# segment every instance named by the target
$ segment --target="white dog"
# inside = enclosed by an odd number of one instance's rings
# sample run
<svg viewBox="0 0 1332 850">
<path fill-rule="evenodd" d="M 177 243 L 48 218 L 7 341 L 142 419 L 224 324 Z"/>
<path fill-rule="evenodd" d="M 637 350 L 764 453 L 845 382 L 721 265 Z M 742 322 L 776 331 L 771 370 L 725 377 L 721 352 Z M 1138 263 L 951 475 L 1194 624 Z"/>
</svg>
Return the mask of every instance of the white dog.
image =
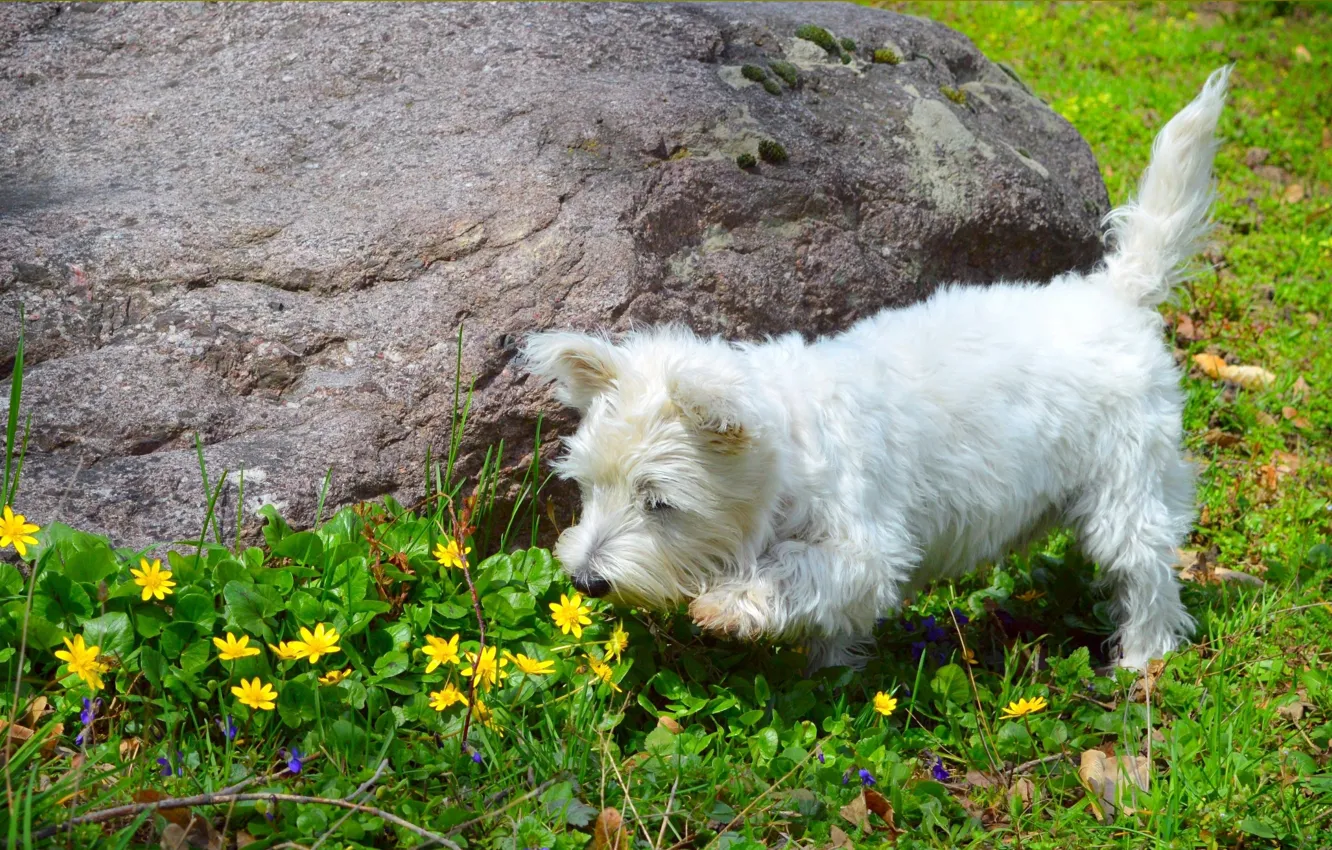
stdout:
<svg viewBox="0 0 1332 850">
<path fill-rule="evenodd" d="M 556 553 L 579 590 L 628 604 L 667 607 L 689 599 L 691 615 L 702 628 L 743 638 L 763 636 L 806 641 L 814 667 L 860 662 L 876 622 L 918 587 L 1002 556 L 1055 524 L 1069 525 L 1114 590 L 1119 664 L 1140 669 L 1187 639 L 1194 623 L 1180 600 L 1172 563 L 1194 515 L 1193 470 L 1181 455 L 1182 391 L 1158 311 L 1208 232 L 1215 127 L 1223 105 L 1229 68 L 1212 73 L 1200 95 L 1160 131 L 1136 200 L 1110 214 L 1114 251 L 1090 274 L 1065 274 L 1043 285 L 1024 281 L 942 288 L 922 303 L 868 317 L 839 335 L 807 343 L 796 333 L 755 345 L 700 338 L 677 326 L 634 331 L 616 345 L 604 337 L 555 331 L 529 337 L 523 356 L 532 373 L 557 382 L 557 396 L 584 416 L 558 468 L 582 488 L 583 516 L 560 537 Z"/>
</svg>

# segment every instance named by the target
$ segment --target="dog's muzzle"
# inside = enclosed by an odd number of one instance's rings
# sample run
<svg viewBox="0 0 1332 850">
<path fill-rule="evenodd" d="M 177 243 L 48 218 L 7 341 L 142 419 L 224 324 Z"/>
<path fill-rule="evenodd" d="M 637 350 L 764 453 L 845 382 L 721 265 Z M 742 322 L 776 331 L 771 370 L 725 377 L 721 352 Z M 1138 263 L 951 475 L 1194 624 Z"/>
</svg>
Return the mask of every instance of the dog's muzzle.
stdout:
<svg viewBox="0 0 1332 850">
<path fill-rule="evenodd" d="M 571 582 L 578 591 L 588 597 L 599 598 L 608 594 L 612 588 L 609 581 L 601 576 L 591 572 L 577 573 L 571 577 Z"/>
</svg>

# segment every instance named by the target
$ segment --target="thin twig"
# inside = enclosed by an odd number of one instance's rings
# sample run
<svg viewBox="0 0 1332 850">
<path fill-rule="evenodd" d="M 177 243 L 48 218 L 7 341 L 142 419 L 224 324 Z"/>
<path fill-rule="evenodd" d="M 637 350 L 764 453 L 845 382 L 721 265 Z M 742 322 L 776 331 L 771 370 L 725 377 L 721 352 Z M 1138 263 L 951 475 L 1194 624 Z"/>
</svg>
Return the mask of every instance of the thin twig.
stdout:
<svg viewBox="0 0 1332 850">
<path fill-rule="evenodd" d="M 646 824 L 637 811 L 628 787 L 623 778 L 618 765 L 614 759 L 609 759 L 612 768 L 625 793 L 625 800 L 634 816 L 636 823 L 647 841 L 649 847 L 653 846 L 651 837 L 647 830 Z M 603 760 L 607 760 L 608 752 L 605 736 L 600 735 L 601 741 Z"/>
<path fill-rule="evenodd" d="M 476 704 L 476 690 L 481 671 L 481 664 L 485 647 L 485 623 L 478 594 L 471 576 L 465 544 L 475 500 L 475 494 L 464 503 L 462 522 L 460 522 L 451 499 L 448 503 L 449 514 L 452 522 L 453 538 L 460 566 L 471 595 L 479 633 L 478 648 L 472 666 L 472 674 L 470 678 L 468 698 L 462 729 L 461 746 L 466 749 L 469 745 L 469 736 L 470 726 Z M 496 657 L 496 666 L 500 662 Z"/>
<path fill-rule="evenodd" d="M 561 779 L 557 776 L 545 781 L 530 791 L 511 801 L 502 808 L 488 812 L 477 817 L 459 824 L 449 829 L 446 835 L 454 835 L 469 827 L 476 825 L 499 815 L 537 796 Z"/>
<path fill-rule="evenodd" d="M 1013 769 L 1012 774 L 1015 775 L 1026 772 L 1034 768 L 1042 765 L 1059 761 L 1069 757 L 1068 753 L 1060 753 L 1032 760 L 1018 765 Z"/>
<path fill-rule="evenodd" d="M 81 824 L 98 823 L 121 817 L 135 815 L 146 810 L 156 811 L 210 805 L 265 801 L 328 805 L 364 813 L 381 818 L 432 842 L 444 845 L 452 850 L 462 850 L 459 846 L 445 837 L 418 826 L 396 815 L 378 808 L 344 800 L 280 793 L 267 792 L 242 794 L 205 794 L 146 803 L 124 805 L 76 817 L 57 826 L 45 828 L 33 833 L 33 839 L 44 838 Z"/>
<path fill-rule="evenodd" d="M 659 850 L 661 850 L 665 832 L 668 824 L 671 810 L 680 779 L 678 771 L 671 789 L 663 816 L 662 825 L 661 825 L 655 846 Z"/>
<path fill-rule="evenodd" d="M 356 789 L 344 797 L 344 801 L 353 802 L 358 797 L 363 794 L 378 781 L 380 777 L 387 768 L 389 763 L 388 759 L 383 759 L 373 775 Z M 355 810 L 348 810 L 345 814 L 332 824 L 308 850 L 316 850 L 331 836 L 339 829 L 344 822 L 354 814 Z"/>
</svg>

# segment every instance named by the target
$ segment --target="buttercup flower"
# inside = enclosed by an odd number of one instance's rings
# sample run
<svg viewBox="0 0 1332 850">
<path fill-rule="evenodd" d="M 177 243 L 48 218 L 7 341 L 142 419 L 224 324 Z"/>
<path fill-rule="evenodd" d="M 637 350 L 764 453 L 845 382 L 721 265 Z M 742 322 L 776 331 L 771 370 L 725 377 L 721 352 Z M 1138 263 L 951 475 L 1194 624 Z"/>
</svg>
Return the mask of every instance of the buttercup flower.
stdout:
<svg viewBox="0 0 1332 850">
<path fill-rule="evenodd" d="M 130 569 L 134 578 L 134 583 L 142 588 L 141 600 L 147 601 L 154 597 L 160 601 L 164 600 L 165 596 L 173 593 L 172 588 L 177 585 L 171 578 L 172 572 L 168 570 L 162 570 L 160 560 L 154 559 L 150 564 L 145 558 L 141 558 L 140 562 L 141 570 Z"/>
<path fill-rule="evenodd" d="M 565 634 L 573 633 L 575 639 L 580 639 L 583 631 L 583 626 L 591 624 L 590 611 L 583 603 L 581 594 L 575 592 L 571 598 L 562 594 L 559 603 L 550 603 L 553 621 L 561 630 Z"/>
<path fill-rule="evenodd" d="M 460 635 L 456 634 L 448 640 L 428 635 L 425 638 L 427 645 L 422 651 L 430 660 L 426 669 L 426 673 L 432 672 L 441 665 L 450 663 L 455 664 L 461 663 L 458 647 Z"/>
<path fill-rule="evenodd" d="M 460 550 L 456 540 L 448 539 L 447 543 L 441 542 L 437 544 L 432 554 L 440 565 L 446 569 L 462 567 L 462 558 L 473 550 L 470 546 Z"/>
<path fill-rule="evenodd" d="M 531 658 L 523 654 L 509 655 L 516 667 L 522 672 L 529 675 L 547 675 L 553 672 L 554 661 L 543 661 Z"/>
<path fill-rule="evenodd" d="M 629 640 L 628 635 L 624 628 L 622 623 L 617 623 L 610 637 L 605 644 L 606 658 L 617 661 L 621 658 L 623 651 L 627 648 Z"/>
<path fill-rule="evenodd" d="M 962 659 L 966 664 L 973 666 L 979 664 L 973 651 L 969 648 L 964 648 L 961 653 Z"/>
<path fill-rule="evenodd" d="M 253 709 L 268 710 L 273 710 L 275 706 L 276 692 L 270 684 L 264 683 L 257 676 L 251 680 L 242 679 L 239 687 L 232 687 L 231 691 L 241 703 Z"/>
<path fill-rule="evenodd" d="M 492 646 L 482 649 L 479 662 L 475 652 L 467 652 L 468 666 L 461 671 L 461 675 L 470 679 L 475 666 L 477 685 L 485 690 L 496 684 L 503 678 L 507 678 L 508 672 L 501 668 L 508 666 L 508 658 L 497 658 L 497 647 Z"/>
<path fill-rule="evenodd" d="M 874 710 L 885 717 L 890 716 L 895 710 L 899 702 L 892 696 L 883 692 L 877 692 L 873 699 Z"/>
<path fill-rule="evenodd" d="M 68 638 L 62 639 L 68 650 L 58 650 L 54 653 L 56 657 L 66 662 L 70 671 L 76 674 L 94 690 L 101 690 L 105 686 L 99 674 L 107 671 L 107 666 L 97 660 L 100 650 L 99 646 L 87 646 L 82 635 L 76 635 L 72 641 Z"/>
<path fill-rule="evenodd" d="M 341 648 L 338 644 L 340 636 L 336 629 L 330 628 L 326 630 L 324 624 L 318 623 L 313 633 L 308 628 L 302 627 L 300 631 L 301 641 L 297 642 L 303 649 L 304 657 L 312 664 L 317 663 L 321 656 L 339 652 Z"/>
<path fill-rule="evenodd" d="M 500 733 L 501 731 L 494 717 L 493 713 L 485 703 L 478 698 L 474 707 L 474 714 L 486 727 Z"/>
<path fill-rule="evenodd" d="M 277 645 L 267 644 L 272 652 L 281 660 L 287 661 L 301 659 L 304 655 L 304 645 L 297 641 L 281 641 Z"/>
<path fill-rule="evenodd" d="M 39 541 L 32 535 L 40 530 L 39 526 L 27 522 L 25 516 L 14 514 L 10 506 L 6 504 L 3 509 L 3 516 L 0 516 L 0 549 L 13 545 L 20 557 L 26 558 L 28 545 L 37 545 Z"/>
<path fill-rule="evenodd" d="M 1040 599 L 1045 595 L 1043 592 L 1032 589 L 1016 595 L 1013 597 L 1019 601 L 1030 602 Z"/>
<path fill-rule="evenodd" d="M 613 669 L 603 661 L 594 657 L 589 655 L 586 658 L 590 670 L 596 678 L 607 684 L 614 692 L 619 692 L 620 688 L 616 685 L 613 679 L 614 673 Z"/>
<path fill-rule="evenodd" d="M 341 670 L 334 670 L 330 671 L 325 675 L 318 678 L 319 683 L 326 685 L 335 685 L 351 674 L 351 668 Z"/>
<path fill-rule="evenodd" d="M 261 655 L 261 650 L 257 647 L 248 647 L 249 635 L 243 635 L 238 639 L 232 632 L 227 632 L 225 640 L 214 636 L 213 641 L 219 650 L 219 659 L 223 661 L 232 661 L 247 657 Z"/>
<path fill-rule="evenodd" d="M 1044 697 L 1039 696 L 1029 700 L 1024 698 L 1010 704 L 1003 709 L 1003 719 L 1012 719 L 1040 712 L 1047 708 L 1048 704 Z"/>
<path fill-rule="evenodd" d="M 430 704 L 433 709 L 442 712 L 456 703 L 460 703 L 465 707 L 468 703 L 467 698 L 451 681 L 440 690 L 430 693 L 431 700 Z"/>
</svg>

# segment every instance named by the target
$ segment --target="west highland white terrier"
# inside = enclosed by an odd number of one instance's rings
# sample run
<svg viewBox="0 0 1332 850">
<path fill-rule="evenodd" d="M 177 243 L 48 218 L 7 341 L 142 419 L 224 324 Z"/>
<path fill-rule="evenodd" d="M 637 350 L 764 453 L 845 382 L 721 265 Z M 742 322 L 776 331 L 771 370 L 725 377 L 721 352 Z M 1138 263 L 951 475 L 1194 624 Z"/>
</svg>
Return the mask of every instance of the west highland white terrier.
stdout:
<svg viewBox="0 0 1332 850">
<path fill-rule="evenodd" d="M 1212 73 L 1199 96 L 1169 121 L 1157 137 L 1136 199 L 1107 216 L 1113 249 L 1093 272 L 1060 275 L 1046 284 L 1001 281 L 985 287 L 946 285 L 922 303 L 869 316 L 838 335 L 807 343 L 797 332 L 760 343 L 734 343 L 669 326 L 632 331 L 616 344 L 603 335 L 548 331 L 528 337 L 523 358 L 533 374 L 556 382 L 558 398 L 583 414 L 557 469 L 581 487 L 582 516 L 559 540 L 556 554 L 580 592 L 626 604 L 668 608 L 688 599 L 691 616 L 705 630 L 747 639 L 761 637 L 805 642 L 813 667 L 861 663 L 877 622 L 917 588 L 999 558 L 1058 524 L 1071 528 L 1112 589 L 1118 627 L 1113 639 L 1120 665 L 1140 669 L 1189 638 L 1194 623 L 1182 603 L 1172 564 L 1194 517 L 1193 468 L 1181 455 L 1183 393 L 1157 306 L 1167 298 L 1209 231 L 1215 127 L 1223 106 L 1230 67 Z"/>
</svg>

